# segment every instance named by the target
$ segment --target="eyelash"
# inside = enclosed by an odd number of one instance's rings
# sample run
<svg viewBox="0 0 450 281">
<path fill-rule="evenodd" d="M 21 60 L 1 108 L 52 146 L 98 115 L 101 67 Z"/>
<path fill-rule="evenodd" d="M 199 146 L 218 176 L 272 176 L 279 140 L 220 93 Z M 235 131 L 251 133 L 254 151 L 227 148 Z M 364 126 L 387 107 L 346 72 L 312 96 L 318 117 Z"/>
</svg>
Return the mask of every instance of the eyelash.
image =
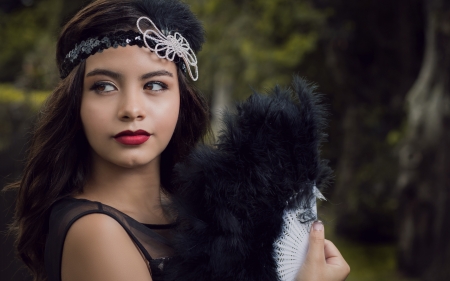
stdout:
<svg viewBox="0 0 450 281">
<path fill-rule="evenodd" d="M 115 88 L 113 89 L 117 89 L 112 83 L 102 82 L 97 82 L 93 84 L 93 86 L 89 89 L 92 90 L 99 94 L 102 93 L 107 93 L 111 91 L 104 91 L 98 89 L 101 87 L 111 86 Z"/>
<path fill-rule="evenodd" d="M 161 87 L 161 89 L 159 90 L 153 90 L 151 91 L 155 91 L 157 92 L 167 90 L 168 88 L 167 84 L 164 83 L 159 81 L 153 81 L 146 83 L 144 87 L 145 88 L 149 85 L 157 85 Z"/>
<path fill-rule="evenodd" d="M 117 89 L 114 84 L 106 82 L 97 82 L 96 81 L 90 89 L 90 90 L 94 91 L 99 94 L 102 93 L 107 93 L 111 91 L 109 91 L 99 90 L 100 87 L 105 87 L 110 86 L 114 88 L 115 89 Z M 161 87 L 161 89 L 157 90 L 150 90 L 157 92 L 167 90 L 168 88 L 167 84 L 164 83 L 159 81 L 153 81 L 149 82 L 144 85 L 144 89 L 152 85 L 157 85 Z"/>
</svg>

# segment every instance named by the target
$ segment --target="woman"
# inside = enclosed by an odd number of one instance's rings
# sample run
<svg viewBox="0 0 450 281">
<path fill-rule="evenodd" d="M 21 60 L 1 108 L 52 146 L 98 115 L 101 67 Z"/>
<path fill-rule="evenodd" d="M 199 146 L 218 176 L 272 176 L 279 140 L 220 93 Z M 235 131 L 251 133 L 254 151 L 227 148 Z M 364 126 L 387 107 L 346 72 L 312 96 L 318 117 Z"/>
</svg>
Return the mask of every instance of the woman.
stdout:
<svg viewBox="0 0 450 281">
<path fill-rule="evenodd" d="M 59 38 L 57 48 L 57 61 L 62 80 L 44 106 L 34 132 L 23 177 L 15 186 L 18 190 L 16 214 L 17 246 L 20 256 L 33 273 L 36 280 L 161 280 L 166 262 L 173 253 L 170 244 L 170 237 L 174 219 L 163 207 L 176 188 L 170 183 L 173 165 L 183 159 L 201 139 L 208 129 L 208 108 L 198 92 L 190 85 L 188 75 L 193 81 L 198 78 L 195 55 L 203 42 L 203 29 L 186 5 L 175 0 L 131 1 L 98 0 L 85 7 L 66 24 Z M 298 276 L 298 280 L 344 280 L 348 272 L 348 266 L 331 242 L 324 242 L 322 225 L 316 222 L 317 231 L 311 231 L 312 241 L 307 259 Z"/>
</svg>

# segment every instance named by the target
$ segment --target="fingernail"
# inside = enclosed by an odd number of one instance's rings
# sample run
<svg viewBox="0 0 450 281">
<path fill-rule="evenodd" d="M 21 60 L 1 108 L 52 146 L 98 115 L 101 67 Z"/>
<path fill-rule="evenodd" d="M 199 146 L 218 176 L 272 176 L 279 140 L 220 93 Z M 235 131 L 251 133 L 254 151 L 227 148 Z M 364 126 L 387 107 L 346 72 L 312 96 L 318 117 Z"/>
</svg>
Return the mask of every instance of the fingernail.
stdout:
<svg viewBox="0 0 450 281">
<path fill-rule="evenodd" d="M 319 220 L 318 220 L 313 223 L 313 227 L 314 231 L 323 231 L 324 227 L 323 222 Z"/>
</svg>

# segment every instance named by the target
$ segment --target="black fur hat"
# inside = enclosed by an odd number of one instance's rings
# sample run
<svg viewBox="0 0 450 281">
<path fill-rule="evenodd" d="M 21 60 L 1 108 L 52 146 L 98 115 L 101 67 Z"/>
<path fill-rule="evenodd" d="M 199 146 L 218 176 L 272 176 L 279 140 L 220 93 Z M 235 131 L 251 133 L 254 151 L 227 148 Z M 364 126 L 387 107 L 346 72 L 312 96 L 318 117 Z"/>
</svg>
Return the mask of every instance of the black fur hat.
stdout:
<svg viewBox="0 0 450 281">
<path fill-rule="evenodd" d="M 245 102 L 238 105 L 236 113 L 227 112 L 223 119 L 225 126 L 219 137 L 216 147 L 200 146 L 189 156 L 187 161 L 177 166 L 175 180 L 180 189 L 173 197 L 179 221 L 175 244 L 177 258 L 165 269 L 168 280 L 225 280 L 240 280 L 244 281 L 278 280 L 274 255 L 274 242 L 280 235 L 283 223 L 283 212 L 288 209 L 309 208 L 315 183 L 321 188 L 329 180 L 331 173 L 326 161 L 320 160 L 319 153 L 320 144 L 324 139 L 325 116 L 326 112 L 321 104 L 321 95 L 314 93 L 315 88 L 302 79 L 294 77 L 293 87 L 295 94 L 289 89 L 276 88 L 268 95 L 254 94 Z"/>
</svg>

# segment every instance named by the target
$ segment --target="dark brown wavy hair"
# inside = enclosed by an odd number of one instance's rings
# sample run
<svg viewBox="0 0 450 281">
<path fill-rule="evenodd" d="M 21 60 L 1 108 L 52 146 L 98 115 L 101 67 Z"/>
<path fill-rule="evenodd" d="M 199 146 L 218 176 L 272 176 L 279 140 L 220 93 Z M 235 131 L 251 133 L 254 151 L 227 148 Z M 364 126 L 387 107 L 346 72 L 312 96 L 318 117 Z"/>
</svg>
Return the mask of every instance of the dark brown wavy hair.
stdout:
<svg viewBox="0 0 450 281">
<path fill-rule="evenodd" d="M 44 252 L 49 215 L 52 204 L 61 198 L 81 191 L 90 173 L 90 148 L 83 131 L 80 116 L 80 110 L 85 64 L 83 61 L 72 70 L 68 76 L 62 80 L 44 104 L 33 131 L 22 179 L 6 188 L 18 190 L 14 222 L 11 230 L 17 235 L 16 246 L 20 257 L 31 270 L 35 280 L 42 281 L 47 279 L 44 266 Z M 172 26 L 169 17 L 174 21 L 180 18 L 176 13 L 188 15 L 188 21 L 202 27 L 186 5 L 176 0 L 99 0 L 88 5 L 80 11 L 64 26 L 58 41 L 56 59 L 60 68 L 65 55 L 78 43 L 90 37 L 103 35 L 119 30 L 136 30 L 136 20 L 143 15 L 153 18 L 156 24 L 179 30 L 186 27 L 182 20 Z M 180 107 L 179 118 L 172 138 L 161 157 L 161 182 L 166 193 L 173 193 L 176 189 L 171 183 L 171 174 L 175 163 L 183 159 L 208 131 L 209 126 L 207 105 L 200 93 L 193 87 L 182 71 L 178 68 L 178 76 L 180 91 Z M 187 31 L 193 39 L 194 50 L 198 51 L 203 43 L 203 34 L 198 34 L 192 30 Z"/>
</svg>

